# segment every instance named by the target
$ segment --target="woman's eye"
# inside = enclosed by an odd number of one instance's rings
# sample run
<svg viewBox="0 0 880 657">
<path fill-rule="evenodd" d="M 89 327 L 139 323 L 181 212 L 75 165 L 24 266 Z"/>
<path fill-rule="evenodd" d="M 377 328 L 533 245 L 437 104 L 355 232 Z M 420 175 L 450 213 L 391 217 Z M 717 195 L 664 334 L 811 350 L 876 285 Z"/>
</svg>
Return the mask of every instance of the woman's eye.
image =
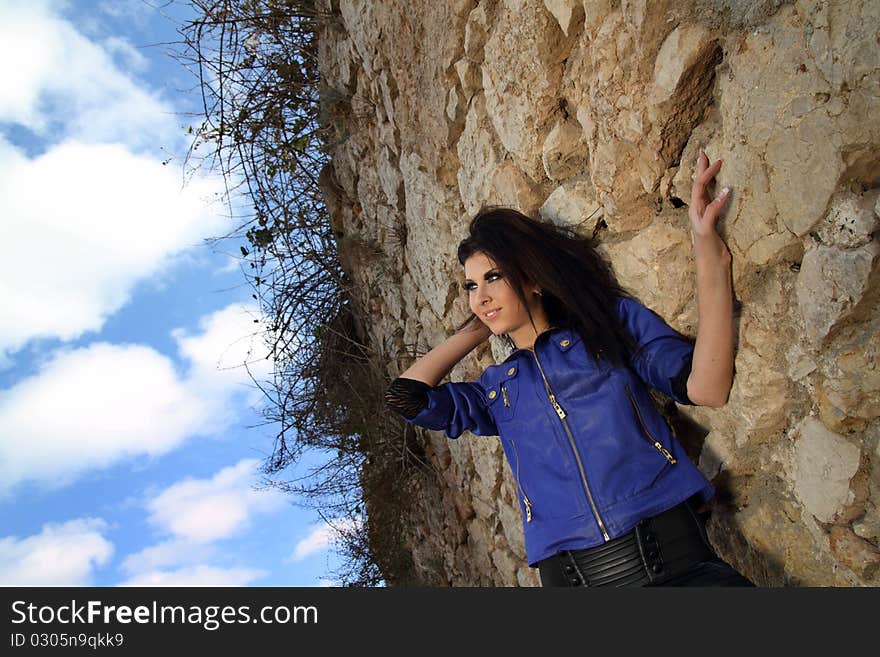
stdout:
<svg viewBox="0 0 880 657">
<path fill-rule="evenodd" d="M 463 285 L 463 288 L 467 291 L 471 291 L 477 288 L 476 283 L 468 282 Z M 487 276 L 487 280 L 490 282 L 502 277 L 502 274 L 494 272 Z"/>
</svg>

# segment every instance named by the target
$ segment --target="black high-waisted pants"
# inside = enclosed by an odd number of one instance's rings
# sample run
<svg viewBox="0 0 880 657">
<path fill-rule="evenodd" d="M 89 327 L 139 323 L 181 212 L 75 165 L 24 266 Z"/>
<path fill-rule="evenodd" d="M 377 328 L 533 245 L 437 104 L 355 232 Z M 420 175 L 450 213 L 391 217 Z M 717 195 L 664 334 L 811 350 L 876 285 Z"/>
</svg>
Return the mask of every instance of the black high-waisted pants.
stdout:
<svg viewBox="0 0 880 657">
<path fill-rule="evenodd" d="M 718 556 L 708 541 L 703 520 L 689 500 L 655 516 L 644 520 L 627 533 L 598 546 L 576 550 L 564 550 L 537 563 L 542 586 L 616 586 L 753 586 L 755 585 Z"/>
</svg>

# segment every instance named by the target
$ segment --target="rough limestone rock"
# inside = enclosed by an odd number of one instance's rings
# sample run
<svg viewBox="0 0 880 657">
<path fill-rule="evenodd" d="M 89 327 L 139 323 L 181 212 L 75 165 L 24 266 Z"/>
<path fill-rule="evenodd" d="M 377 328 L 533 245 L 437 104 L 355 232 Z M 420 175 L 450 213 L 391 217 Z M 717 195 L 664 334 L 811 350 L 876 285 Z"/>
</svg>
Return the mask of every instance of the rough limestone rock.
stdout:
<svg viewBox="0 0 880 657">
<path fill-rule="evenodd" d="M 320 63 L 327 100 L 343 98 L 351 110 L 338 117 L 331 161 L 320 182 L 339 239 L 375 239 L 387 257 L 366 262 L 348 256 L 343 264 L 365 300 L 374 348 L 386 357 L 389 380 L 413 362 L 404 344 L 423 351 L 441 342 L 469 312 L 454 251 L 471 216 L 485 204 L 503 204 L 598 237 L 622 282 L 684 334 L 696 336 L 697 308 L 687 206 L 698 150 L 724 162 L 715 184 L 733 189 L 717 228 L 731 250 L 736 311 L 736 378 L 724 408 L 677 407 L 676 429 L 717 492 L 708 533 L 720 554 L 761 585 L 880 585 L 880 259 L 877 235 L 880 213 L 880 4 L 871 0 L 456 0 L 451 2 L 324 0 L 335 16 L 320 32 Z M 422 432 L 427 457 L 443 476 L 419 486 L 413 496 L 406 540 L 418 579 L 432 584 L 534 586 L 540 579 L 526 564 L 515 485 L 496 438 L 465 435 L 453 442 L 436 432 Z M 450 380 L 469 380 L 508 354 L 501 340 L 493 338 L 452 370 Z"/>
<path fill-rule="evenodd" d="M 795 453 L 793 461 L 793 482 L 795 494 L 808 512 L 821 522 L 831 523 L 842 509 L 853 500 L 853 492 L 850 488 L 850 483 L 858 468 L 860 459 L 860 450 L 843 437 L 830 431 L 814 418 L 807 418 L 799 430 L 799 437 L 794 447 Z"/>
<path fill-rule="evenodd" d="M 556 188 L 546 199 L 540 208 L 539 213 L 542 219 L 560 226 L 565 226 L 573 228 L 582 234 L 592 234 L 596 229 L 603 216 L 602 206 L 595 201 L 595 192 L 589 179 L 580 178 L 570 180 Z"/>
<path fill-rule="evenodd" d="M 806 336 L 812 341 L 819 342 L 829 337 L 833 329 L 845 321 L 864 297 L 872 281 L 876 276 L 880 244 L 872 241 L 862 246 L 847 250 L 819 245 L 804 254 L 796 287 L 798 303 L 803 317 Z"/>
</svg>

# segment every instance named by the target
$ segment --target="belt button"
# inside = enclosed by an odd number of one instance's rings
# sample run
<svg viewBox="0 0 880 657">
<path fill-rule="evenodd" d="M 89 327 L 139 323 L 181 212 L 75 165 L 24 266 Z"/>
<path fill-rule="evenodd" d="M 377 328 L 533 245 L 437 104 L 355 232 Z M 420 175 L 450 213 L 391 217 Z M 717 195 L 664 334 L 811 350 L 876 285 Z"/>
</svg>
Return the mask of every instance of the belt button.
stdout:
<svg viewBox="0 0 880 657">
<path fill-rule="evenodd" d="M 656 543 L 656 536 L 650 533 L 645 535 L 645 541 L 648 543 Z"/>
<path fill-rule="evenodd" d="M 574 572 L 574 568 L 572 565 L 568 564 L 569 565 L 565 565 L 564 569 L 566 573 L 570 574 Z"/>
<path fill-rule="evenodd" d="M 648 559 L 654 559 L 658 554 L 657 550 L 653 548 L 652 548 L 647 551 L 646 555 Z"/>
<path fill-rule="evenodd" d="M 570 579 L 571 585 L 573 586 L 577 586 L 581 584 L 581 579 L 575 576 Z"/>
<path fill-rule="evenodd" d="M 660 573 L 663 569 L 663 565 L 659 563 L 655 563 L 652 567 L 652 571 L 656 574 Z"/>
</svg>

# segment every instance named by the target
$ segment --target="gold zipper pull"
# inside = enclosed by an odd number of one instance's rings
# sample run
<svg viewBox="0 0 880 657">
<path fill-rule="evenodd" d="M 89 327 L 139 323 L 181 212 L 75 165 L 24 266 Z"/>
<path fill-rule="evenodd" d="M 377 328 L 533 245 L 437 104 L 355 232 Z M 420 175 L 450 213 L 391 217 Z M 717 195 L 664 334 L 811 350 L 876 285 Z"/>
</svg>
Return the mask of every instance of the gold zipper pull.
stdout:
<svg viewBox="0 0 880 657">
<path fill-rule="evenodd" d="M 502 384 L 501 388 L 503 396 L 504 404 L 506 407 L 510 407 L 508 396 L 506 391 L 506 387 Z"/>
<path fill-rule="evenodd" d="M 655 440 L 654 445 L 666 458 L 670 464 L 675 464 L 676 460 L 666 448 L 661 444 Z"/>
<path fill-rule="evenodd" d="M 562 408 L 557 402 L 555 397 L 551 392 L 549 395 L 552 404 L 558 416 L 562 419 L 566 418 L 566 413 Z"/>
<path fill-rule="evenodd" d="M 531 503 L 526 494 L 520 482 L 518 452 L 516 449 L 515 441 L 511 438 L 511 443 L 513 447 L 516 460 L 516 481 L 518 489 L 522 494 L 522 498 L 526 508 L 526 516 L 527 522 L 530 522 L 532 517 L 531 508 Z"/>
</svg>

